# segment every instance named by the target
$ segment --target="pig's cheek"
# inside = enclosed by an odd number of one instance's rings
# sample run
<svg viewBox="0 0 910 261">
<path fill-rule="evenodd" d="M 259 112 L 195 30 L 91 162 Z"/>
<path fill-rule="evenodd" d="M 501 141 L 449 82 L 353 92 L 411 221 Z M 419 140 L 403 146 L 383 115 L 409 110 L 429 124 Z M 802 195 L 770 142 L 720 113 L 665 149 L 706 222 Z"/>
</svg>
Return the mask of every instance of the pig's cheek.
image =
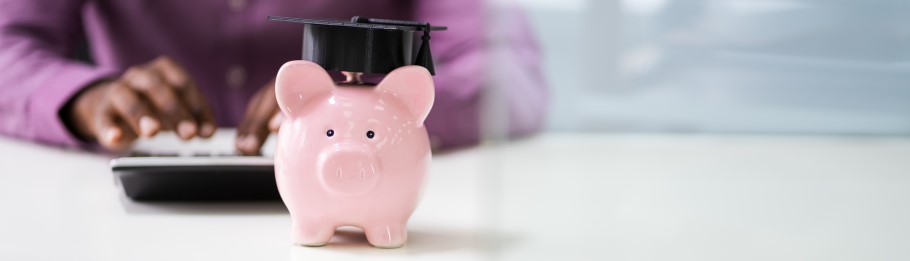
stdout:
<svg viewBox="0 0 910 261">
<path fill-rule="evenodd" d="M 276 154 L 281 155 L 289 160 L 293 160 L 286 157 L 299 157 L 305 155 L 310 152 L 309 143 L 317 142 L 321 139 L 325 139 L 324 134 L 319 134 L 313 133 L 305 128 L 303 128 L 303 122 L 298 119 L 290 120 L 286 118 L 278 132 L 276 143 L 278 144 Z"/>
<path fill-rule="evenodd" d="M 389 138 L 387 137 L 382 137 L 376 142 L 375 143 L 375 148 L 377 151 L 383 149 L 389 140 Z"/>
</svg>

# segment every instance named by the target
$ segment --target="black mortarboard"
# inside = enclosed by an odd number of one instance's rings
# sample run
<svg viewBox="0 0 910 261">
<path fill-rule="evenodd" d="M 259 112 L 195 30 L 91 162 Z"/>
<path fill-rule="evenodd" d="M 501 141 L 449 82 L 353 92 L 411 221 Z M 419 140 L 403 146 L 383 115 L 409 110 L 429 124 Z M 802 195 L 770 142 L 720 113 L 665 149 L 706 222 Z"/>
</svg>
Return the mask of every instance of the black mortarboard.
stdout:
<svg viewBox="0 0 910 261">
<path fill-rule="evenodd" d="M 443 30 L 448 28 L 440 26 L 432 26 L 428 23 L 419 22 L 368 18 L 356 16 L 352 18 L 350 22 L 273 16 L 269 16 L 268 20 L 300 23 L 304 23 L 303 48 L 303 60 L 307 60 L 318 64 L 326 70 L 386 74 L 397 68 L 408 65 L 419 65 L 425 67 L 431 74 L 435 75 L 434 67 L 429 43 L 430 39 L 430 31 Z M 417 51 L 413 51 L 417 41 L 414 36 L 416 31 L 423 31 Z"/>
</svg>

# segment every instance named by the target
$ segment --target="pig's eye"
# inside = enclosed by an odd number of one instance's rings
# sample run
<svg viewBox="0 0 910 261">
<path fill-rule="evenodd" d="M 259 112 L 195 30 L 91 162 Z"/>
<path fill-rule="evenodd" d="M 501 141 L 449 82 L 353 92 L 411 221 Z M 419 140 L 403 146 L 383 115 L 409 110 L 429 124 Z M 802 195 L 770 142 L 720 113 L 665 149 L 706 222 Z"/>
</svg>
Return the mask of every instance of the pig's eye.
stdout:
<svg viewBox="0 0 910 261">
<path fill-rule="evenodd" d="M 375 134 L 374 132 L 370 130 L 370 132 L 369 130 L 366 134 L 366 136 L 370 139 L 374 138 Z"/>
<path fill-rule="evenodd" d="M 334 136 L 335 132 L 334 134 L 334 130 L 330 129 L 326 132 L 327 137 L 331 137 Z"/>
</svg>

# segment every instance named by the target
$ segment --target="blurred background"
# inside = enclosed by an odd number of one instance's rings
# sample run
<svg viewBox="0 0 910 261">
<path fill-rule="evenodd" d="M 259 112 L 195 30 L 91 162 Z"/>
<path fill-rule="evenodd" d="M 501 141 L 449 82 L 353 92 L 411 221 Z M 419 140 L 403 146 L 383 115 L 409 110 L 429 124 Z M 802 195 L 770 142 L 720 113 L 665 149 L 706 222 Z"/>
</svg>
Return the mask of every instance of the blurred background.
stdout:
<svg viewBox="0 0 910 261">
<path fill-rule="evenodd" d="M 910 15 L 910 2 L 901 0 L 581 0 L 503 0 L 525 10 L 543 50 L 545 75 L 551 92 L 551 106 L 546 129 L 553 131 L 619 131 L 893 135 L 910 134 Z"/>
</svg>

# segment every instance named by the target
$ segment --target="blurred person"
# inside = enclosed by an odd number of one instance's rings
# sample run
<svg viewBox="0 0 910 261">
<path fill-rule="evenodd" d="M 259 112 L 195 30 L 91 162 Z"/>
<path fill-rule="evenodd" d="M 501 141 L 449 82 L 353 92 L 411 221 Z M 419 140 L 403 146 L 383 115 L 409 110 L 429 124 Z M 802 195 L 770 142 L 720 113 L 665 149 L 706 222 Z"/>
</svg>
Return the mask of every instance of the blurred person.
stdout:
<svg viewBox="0 0 910 261">
<path fill-rule="evenodd" d="M 332 0 L 284 0 L 280 1 L 224 0 L 185 1 L 171 0 L 140 1 L 96 0 L 0 0 L 0 134 L 65 147 L 93 148 L 97 145 L 109 150 L 126 149 L 138 138 L 155 136 L 161 130 L 172 130 L 182 139 L 211 137 L 218 127 L 237 127 L 236 149 L 243 154 L 257 154 L 270 132 L 276 130 L 281 118 L 275 98 L 273 78 L 283 63 L 301 57 L 301 26 L 267 21 L 269 15 L 345 20 L 356 15 L 380 18 L 423 21 L 448 26 L 450 30 L 433 35 L 433 52 L 436 63 L 436 102 L 425 124 L 436 149 L 476 144 L 480 138 L 481 102 L 489 59 L 486 55 L 484 4 L 481 0 Z M 531 133 L 541 128 L 546 104 L 546 91 L 539 70 L 539 52 L 526 23 L 519 17 L 509 30 L 508 49 L 520 54 L 511 63 L 518 67 L 525 84 L 505 87 L 514 96 L 507 99 L 510 116 L 509 133 L 514 136 Z M 93 65 L 72 58 L 81 42 L 89 44 Z M 342 75 L 331 73 L 339 81 Z"/>
</svg>

